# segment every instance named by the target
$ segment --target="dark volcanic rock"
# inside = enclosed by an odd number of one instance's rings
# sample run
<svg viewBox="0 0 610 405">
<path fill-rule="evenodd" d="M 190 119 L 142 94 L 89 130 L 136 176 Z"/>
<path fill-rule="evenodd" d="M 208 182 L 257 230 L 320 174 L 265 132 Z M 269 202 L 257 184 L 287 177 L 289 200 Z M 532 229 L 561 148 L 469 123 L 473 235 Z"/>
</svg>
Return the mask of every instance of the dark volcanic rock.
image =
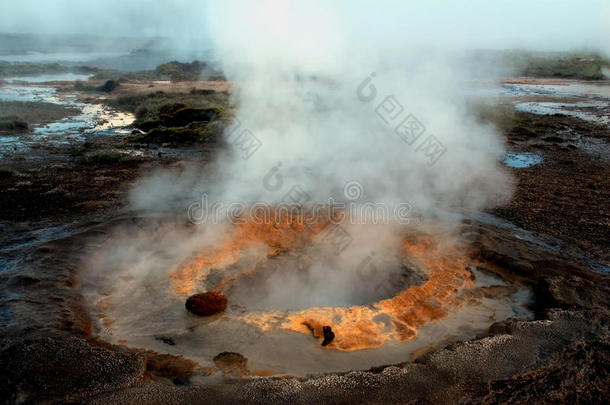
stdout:
<svg viewBox="0 0 610 405">
<path fill-rule="evenodd" d="M 225 374 L 232 374 L 235 376 L 241 376 L 245 375 L 249 372 L 247 363 L 247 359 L 242 355 L 238 353 L 230 352 L 223 352 L 212 358 L 217 367 Z"/>
<path fill-rule="evenodd" d="M 106 93 L 110 93 L 119 86 L 118 82 L 114 80 L 108 80 L 102 85 L 96 88 L 97 91 L 106 92 Z"/>
<path fill-rule="evenodd" d="M 156 376 L 174 380 L 177 379 L 181 380 L 188 379 L 199 366 L 197 363 L 182 356 L 177 356 L 169 354 L 158 353 L 151 350 L 139 350 L 138 352 L 146 359 L 146 368 L 147 372 Z"/>
<path fill-rule="evenodd" d="M 6 117 L 0 117 L 0 132 L 4 131 L 9 132 L 21 132 L 29 130 L 29 124 L 18 117 L 12 116 Z"/>
<path fill-rule="evenodd" d="M 95 404 L 158 402 L 165 394 L 166 402 L 190 404 L 200 402 L 202 397 L 209 403 L 286 404 L 315 403 L 347 404 L 352 403 L 375 404 L 395 404 L 400 403 L 431 404 L 560 403 L 578 404 L 601 403 L 607 398 L 608 353 L 607 344 L 607 314 L 603 312 L 579 312 L 558 310 L 551 312 L 547 320 L 531 321 L 511 320 L 506 323 L 506 331 L 501 334 L 459 343 L 428 353 L 414 363 L 409 362 L 395 366 L 378 367 L 373 370 L 315 376 L 308 378 L 260 378 L 216 386 L 178 387 L 165 385 L 148 389 L 132 388 L 96 398 Z M 580 342 L 566 351 L 566 342 Z M 226 352 L 216 358 L 229 357 Z M 606 337 L 598 339 L 603 333 Z"/>
<path fill-rule="evenodd" d="M 187 310 L 199 316 L 207 316 L 222 312 L 226 309 L 228 300 L 223 293 L 211 291 L 193 295 L 188 298 L 185 304 Z"/>
<path fill-rule="evenodd" d="M 324 326 L 323 329 L 323 333 L 324 339 L 322 343 L 321 344 L 322 346 L 326 346 L 331 343 L 334 339 L 335 335 L 330 326 Z"/>
<path fill-rule="evenodd" d="M 507 379 L 492 381 L 489 386 L 490 391 L 488 395 L 483 398 L 482 403 L 505 404 L 527 404 L 551 401 L 555 403 L 577 404 L 582 403 L 592 404 L 606 401 L 610 392 L 610 343 L 606 341 L 597 341 L 589 343 L 580 342 L 573 345 L 552 359 L 550 364 L 529 372 Z"/>
<path fill-rule="evenodd" d="M 146 134 L 137 137 L 139 142 L 150 143 L 189 144 L 203 139 L 203 129 L 195 124 L 183 127 L 173 127 L 169 128 L 162 126 L 152 129 Z"/>
<path fill-rule="evenodd" d="M 145 367 L 144 359 L 139 354 L 118 352 L 92 346 L 85 340 L 72 336 L 50 336 L 24 340 L 6 348 L 0 354 L 0 398 L 9 403 L 37 403 L 41 401 L 49 402 L 54 400 L 65 401 L 76 400 L 81 397 L 132 386 L 140 381 L 144 373 Z"/>
<path fill-rule="evenodd" d="M 160 336 L 155 336 L 155 339 L 164 343 L 171 346 L 175 346 L 176 344 L 173 338 L 172 337 Z"/>
<path fill-rule="evenodd" d="M 170 127 L 178 127 L 185 126 L 191 123 L 198 122 L 209 122 L 218 115 L 218 110 L 211 108 L 194 108 L 186 107 L 177 110 L 172 115 L 162 115 L 161 118 L 164 125 Z"/>
<path fill-rule="evenodd" d="M 208 123 L 217 117 L 220 113 L 219 108 L 208 108 L 190 107 L 180 103 L 163 105 L 159 109 L 159 116 L 151 119 L 137 121 L 134 125 L 141 130 L 145 131 L 162 126 L 170 128 L 177 127 L 184 127 L 194 123 Z"/>
</svg>

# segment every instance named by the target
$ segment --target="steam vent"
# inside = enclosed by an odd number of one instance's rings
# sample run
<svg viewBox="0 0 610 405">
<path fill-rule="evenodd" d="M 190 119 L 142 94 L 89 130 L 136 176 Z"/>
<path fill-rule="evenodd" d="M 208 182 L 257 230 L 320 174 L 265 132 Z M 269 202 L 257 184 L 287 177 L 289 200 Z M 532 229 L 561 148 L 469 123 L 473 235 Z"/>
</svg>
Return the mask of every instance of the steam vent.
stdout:
<svg viewBox="0 0 610 405">
<path fill-rule="evenodd" d="M 0 16 L 0 404 L 543 404 L 606 404 L 610 395 L 610 11 L 608 1 L 387 1 L 379 2 L 232 0 L 176 1 L 126 0 L 56 1 L 6 0 Z"/>
</svg>

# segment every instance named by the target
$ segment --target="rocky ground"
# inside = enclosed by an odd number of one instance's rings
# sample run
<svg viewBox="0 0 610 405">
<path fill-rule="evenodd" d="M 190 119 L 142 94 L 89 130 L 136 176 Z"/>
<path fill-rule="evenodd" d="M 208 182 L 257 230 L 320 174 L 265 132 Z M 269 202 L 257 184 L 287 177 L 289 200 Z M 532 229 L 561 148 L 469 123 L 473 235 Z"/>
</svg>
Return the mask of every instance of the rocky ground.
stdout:
<svg viewBox="0 0 610 405">
<path fill-rule="evenodd" d="M 204 166 L 221 142 L 206 135 L 185 143 L 170 139 L 141 140 L 138 133 L 128 140 L 120 138 L 91 139 L 79 147 L 49 148 L 47 158 L 33 162 L 15 158 L 3 160 L 0 172 L 0 218 L 3 233 L 0 280 L 0 380 L 0 397 L 4 403 L 203 403 L 486 403 L 602 403 L 608 397 L 610 276 L 591 270 L 591 263 L 609 264 L 610 258 L 610 213 L 607 208 L 610 186 L 610 163 L 605 152 L 592 154 L 587 143 L 574 143 L 574 133 L 607 144 L 610 130 L 570 117 L 517 114 L 510 126 L 502 127 L 513 151 L 541 153 L 544 163 L 527 168 L 513 169 L 518 185 L 512 202 L 492 213 L 536 233 L 548 244 L 520 239 L 509 229 L 477 220 L 466 220 L 463 227 L 476 236 L 468 254 L 485 268 L 518 285 L 529 286 L 535 293 L 535 321 L 511 319 L 493 324 L 482 337 L 424 353 L 414 361 L 359 371 L 302 378 L 239 378 L 233 370 L 247 370 L 247 360 L 237 353 L 224 353 L 216 361 L 218 368 L 229 370 L 226 377 L 213 377 L 204 385 L 190 384 L 189 376 L 212 374 L 188 359 L 109 344 L 91 337 L 91 321 L 79 289 L 78 264 L 86 244 L 107 234 L 117 223 L 136 226 L 141 219 L 124 210 L 129 187 L 143 172 L 195 160 Z M 182 93 L 163 96 L 160 104 L 149 96 L 167 83 L 133 83 L 132 93 L 124 83 L 110 96 L 83 92 L 82 97 L 104 101 L 136 113 L 141 124 L 163 118 L 159 104 L 174 105 L 201 90 L 226 92 L 228 84 L 212 89 L 203 84 L 183 85 Z M 141 156 L 120 154 L 112 151 L 142 149 Z M 158 125 L 166 129 L 176 128 L 165 121 Z M 187 107 L 211 108 L 205 104 Z"/>
<path fill-rule="evenodd" d="M 0 355 L 4 385 L 2 396 L 10 401 L 37 402 L 41 400 L 104 403 L 174 402 L 257 403 L 354 403 L 405 403 L 412 401 L 439 403 L 485 403 L 540 402 L 601 403 L 607 394 L 610 286 L 607 276 L 593 272 L 558 253 L 534 242 L 525 242 L 504 229 L 472 220 L 464 224 L 466 232 L 476 235 L 469 254 L 483 266 L 516 284 L 529 286 L 535 293 L 536 321 L 507 320 L 491 325 L 487 334 L 475 340 L 459 343 L 423 354 L 414 361 L 362 371 L 305 378 L 279 378 L 235 379 L 235 370 L 245 369 L 248 360 L 237 354 L 218 355 L 217 366 L 227 371 L 229 380 L 212 379 L 205 385 L 188 385 L 188 376 L 194 372 L 209 373 L 188 360 L 99 342 L 90 336 L 91 324 L 78 288 L 78 262 L 87 245 L 106 234 L 118 224 L 137 226 L 143 219 L 128 217 L 111 221 L 101 218 L 75 234 L 44 243 L 2 274 L 3 291 L 21 295 L 19 299 L 4 299 L 3 329 L 5 338 Z"/>
<path fill-rule="evenodd" d="M 582 255 L 610 266 L 610 211 L 608 207 L 610 196 L 610 128 L 586 122 L 578 118 L 559 115 L 541 116 L 525 113 L 517 113 L 512 128 L 506 133 L 511 149 L 520 152 L 533 152 L 542 155 L 545 163 L 526 168 L 512 168 L 513 173 L 518 182 L 515 195 L 508 205 L 495 210 L 494 214 L 507 219 L 523 228 L 554 237 L 565 243 L 567 249 L 574 246 Z M 590 137 L 594 142 L 578 145 L 574 136 Z M 592 151 L 593 145 L 600 149 Z"/>
</svg>

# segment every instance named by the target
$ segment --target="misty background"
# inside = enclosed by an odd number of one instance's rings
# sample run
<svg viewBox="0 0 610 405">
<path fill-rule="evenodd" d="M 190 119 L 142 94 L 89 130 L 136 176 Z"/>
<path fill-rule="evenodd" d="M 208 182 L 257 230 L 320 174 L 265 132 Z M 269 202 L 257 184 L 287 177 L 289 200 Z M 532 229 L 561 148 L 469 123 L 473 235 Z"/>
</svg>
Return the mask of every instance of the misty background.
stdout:
<svg viewBox="0 0 610 405">
<path fill-rule="evenodd" d="M 114 0 L 87 2 L 72 0 L 24 1 L 4 1 L 0 18 L 0 53 L 5 61 L 31 58 L 88 59 L 122 69 L 151 69 L 162 61 L 202 59 L 223 70 L 227 79 L 237 84 L 233 97 L 239 129 L 253 132 L 263 147 L 247 161 L 233 154 L 224 154 L 217 159 L 222 168 L 217 187 L 201 179 L 199 172 L 157 173 L 143 180 L 133 197 L 134 207 L 153 210 L 167 208 L 177 200 L 197 201 L 204 191 L 219 199 L 280 201 L 285 192 L 271 194 L 260 183 L 274 166 L 283 162 L 285 184 L 301 184 L 319 202 L 338 195 L 346 182 L 357 181 L 367 190 L 367 198 L 392 203 L 406 201 L 424 210 L 430 207 L 479 209 L 504 202 L 510 196 L 511 180 L 497 165 L 504 151 L 503 141 L 494 129 L 475 122 L 464 108 L 466 82 L 472 78 L 508 76 L 513 73 L 508 58 L 481 57 L 472 52 L 507 50 L 610 52 L 610 2 L 599 0 L 577 2 L 562 0 L 488 2 L 483 0 L 452 1 L 353 1 L 348 3 L 321 1 L 244 1 L 206 2 L 187 0 Z M 427 166 L 425 156 L 399 142 L 391 127 L 380 122 L 376 113 L 384 97 L 392 96 L 408 114 L 412 114 L 448 150 L 434 167 Z M 356 89 L 373 72 L 378 99 L 367 105 L 357 98 Z"/>
<path fill-rule="evenodd" d="M 610 3 L 604 0 L 587 0 L 575 2 L 568 0 L 540 0 L 535 2 L 524 0 L 501 1 L 469 0 L 457 2 L 446 0 L 420 1 L 372 1 L 356 0 L 342 5 L 341 15 L 358 21 L 356 35 L 365 37 L 379 30 L 378 21 L 383 20 L 384 41 L 406 40 L 427 45 L 458 46 L 465 44 L 477 48 L 523 48 L 552 51 L 583 50 L 610 52 Z M 222 18 L 207 8 L 216 2 L 188 0 L 101 0 L 84 2 L 76 0 L 5 0 L 0 15 L 0 33 L 35 34 L 43 37 L 69 35 L 110 38 L 123 37 L 162 37 L 170 39 L 172 46 L 187 49 L 205 49 L 210 47 L 209 23 L 222 22 Z M 240 7 L 248 7 L 248 3 L 253 9 L 266 10 L 272 5 L 279 10 L 295 3 L 238 2 L 230 1 L 231 6 L 237 14 Z M 341 2 L 313 2 L 319 11 L 308 22 L 308 30 L 315 31 L 318 19 L 324 19 L 325 8 Z M 229 27 L 233 30 L 246 32 L 252 29 L 246 20 L 242 26 Z M 252 14 L 251 19 L 261 18 Z"/>
</svg>

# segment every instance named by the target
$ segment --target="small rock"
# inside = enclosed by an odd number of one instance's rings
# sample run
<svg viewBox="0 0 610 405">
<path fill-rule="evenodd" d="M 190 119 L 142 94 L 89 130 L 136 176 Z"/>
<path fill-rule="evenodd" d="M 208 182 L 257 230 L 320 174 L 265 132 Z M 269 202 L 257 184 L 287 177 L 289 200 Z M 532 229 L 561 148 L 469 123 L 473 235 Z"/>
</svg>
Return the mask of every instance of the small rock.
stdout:
<svg viewBox="0 0 610 405">
<path fill-rule="evenodd" d="M 226 309 L 228 301 L 224 294 L 220 292 L 212 291 L 193 295 L 188 298 L 185 304 L 186 309 L 192 313 L 201 316 L 207 316 L 222 312 Z"/>
<path fill-rule="evenodd" d="M 155 339 L 160 341 L 168 345 L 173 346 L 176 344 L 173 338 L 164 336 L 155 336 Z"/>
<path fill-rule="evenodd" d="M 232 374 L 236 376 L 242 376 L 248 374 L 247 358 L 242 355 L 238 353 L 232 352 L 223 352 L 212 358 L 217 367 L 225 374 Z"/>
<path fill-rule="evenodd" d="M 119 82 L 114 80 L 107 80 L 104 84 L 96 88 L 97 91 L 106 92 L 106 93 L 110 93 L 119 86 Z"/>
<path fill-rule="evenodd" d="M 324 339 L 322 343 L 321 344 L 322 346 L 326 346 L 331 343 L 334 339 L 335 335 L 330 326 L 323 326 L 323 333 Z"/>
</svg>

